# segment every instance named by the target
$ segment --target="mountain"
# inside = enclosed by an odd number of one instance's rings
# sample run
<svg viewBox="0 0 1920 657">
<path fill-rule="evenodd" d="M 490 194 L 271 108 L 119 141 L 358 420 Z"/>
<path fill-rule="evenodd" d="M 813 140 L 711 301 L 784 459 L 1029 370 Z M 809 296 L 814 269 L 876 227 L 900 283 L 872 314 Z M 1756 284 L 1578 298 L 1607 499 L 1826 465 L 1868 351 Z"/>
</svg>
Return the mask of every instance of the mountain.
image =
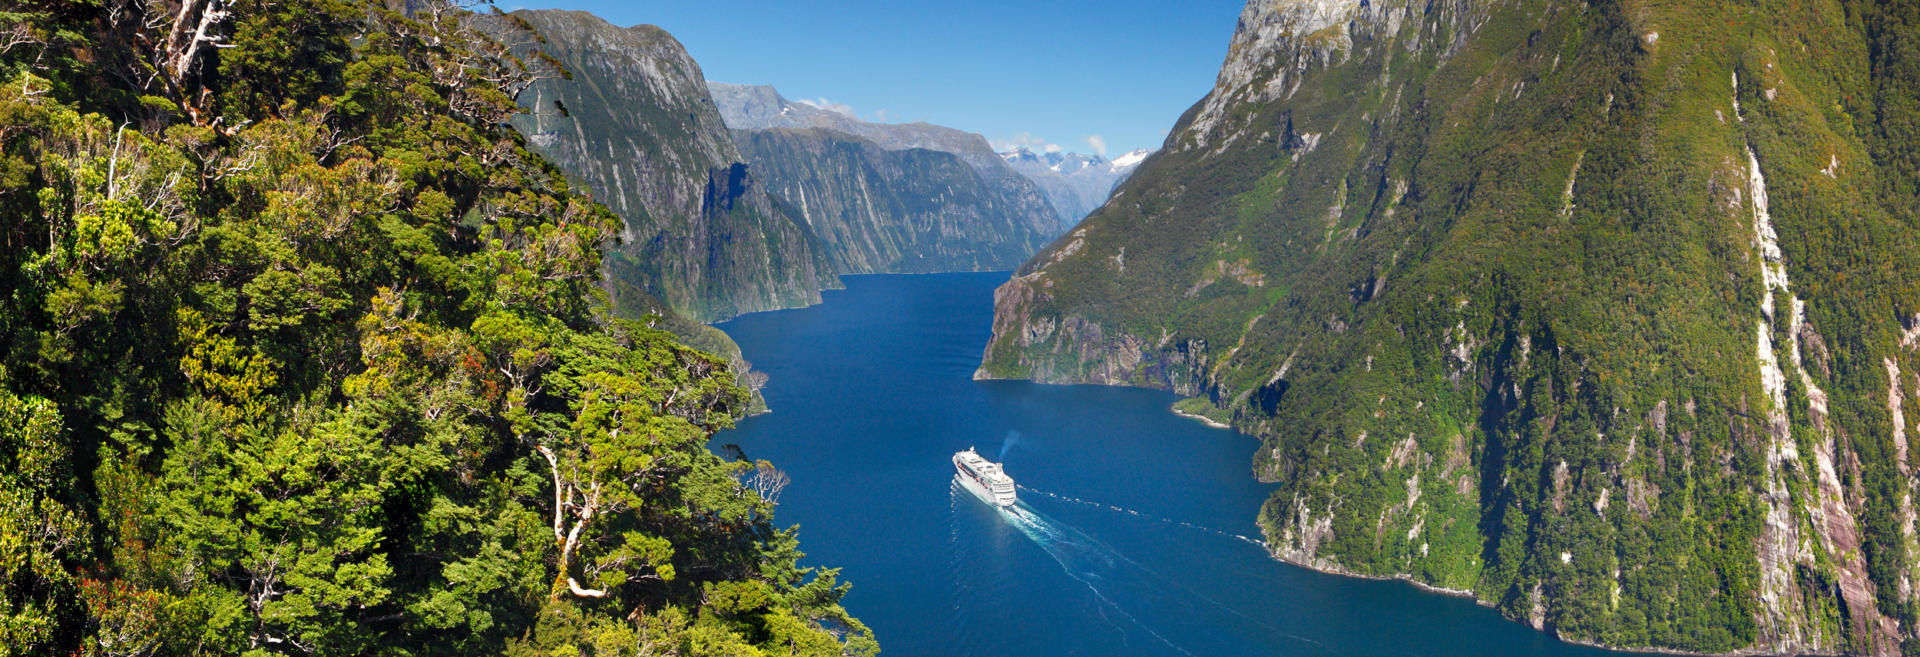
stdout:
<svg viewBox="0 0 1920 657">
<path fill-rule="evenodd" d="M 1008 195 L 959 157 L 951 153 L 919 148 L 892 151 L 862 138 L 827 128 L 736 130 L 735 141 L 767 188 L 797 210 L 804 224 L 820 238 L 835 269 L 845 273 L 917 273 L 1014 269 L 1053 236 L 1054 210 L 1035 194 Z"/>
<path fill-rule="evenodd" d="M 844 273 L 915 273 L 1011 269 L 1064 229 L 1042 189 L 999 158 L 980 135 L 924 123 L 890 124 L 863 121 L 849 114 L 786 100 L 772 87 L 707 82 L 718 108 L 754 170 L 822 241 L 832 263 Z"/>
<path fill-rule="evenodd" d="M 558 165 L 626 220 L 620 243 L 607 254 L 608 279 L 617 303 L 641 310 L 670 308 L 700 322 L 718 321 L 743 313 L 818 303 L 820 290 L 838 285 L 833 269 L 814 236 L 765 191 L 734 144 L 708 92 L 699 66 L 670 34 L 654 26 L 616 27 L 584 11 L 522 10 L 497 23 L 523 22 L 526 28 L 503 37 L 521 58 L 533 58 L 536 51 L 554 58 L 568 74 L 536 80 L 520 100 L 527 111 L 512 120 L 535 150 Z"/>
<path fill-rule="evenodd" d="M 1920 17 L 1911 3 L 1843 0 L 1682 3 L 1450 0 L 1254 0 L 1246 4 L 1214 89 L 1179 120 L 1164 145 L 1092 216 L 1030 260 L 996 294 L 996 320 L 979 376 L 1161 387 L 1192 397 L 1176 407 L 1260 437 L 1254 471 L 1278 486 L 1258 517 L 1274 556 L 1325 570 L 1410 580 L 1460 592 L 1569 639 L 1615 646 L 1715 652 L 1910 654 L 1920 645 L 1920 540 L 1916 536 L 1912 405 L 1920 401 L 1920 288 L 1914 276 L 1920 230 Z"/>
<path fill-rule="evenodd" d="M 981 135 L 922 122 L 904 123 L 881 123 L 865 121 L 850 114 L 789 101 L 770 86 L 739 85 L 708 81 L 708 86 L 727 126 L 736 130 L 755 131 L 779 128 L 797 129 L 822 128 L 868 141 L 885 150 L 925 149 L 953 154 L 974 168 L 995 193 L 1019 205 L 1036 206 L 1048 203 L 1046 197 L 1035 184 L 1009 167 Z M 1065 230 L 1064 225 L 1035 225 L 1049 238 Z"/>
<path fill-rule="evenodd" d="M 1012 172 L 1004 167 L 984 137 L 957 129 L 920 122 L 904 123 L 883 123 L 864 121 L 851 114 L 788 101 L 771 85 L 742 85 L 708 81 L 707 85 L 727 126 L 736 130 L 760 130 L 774 128 L 825 128 L 867 139 L 889 150 L 921 148 L 955 154 L 985 174 L 998 173 L 998 177 L 1009 177 Z"/>
<path fill-rule="evenodd" d="M 1043 189 L 1059 214 L 1063 226 L 1072 227 L 1106 201 L 1112 190 L 1153 152 L 1146 149 L 1134 150 L 1110 162 L 1101 156 L 1067 152 L 1035 153 L 1024 146 L 1000 153 L 1001 158 L 1015 170 L 1031 179 Z"/>
</svg>

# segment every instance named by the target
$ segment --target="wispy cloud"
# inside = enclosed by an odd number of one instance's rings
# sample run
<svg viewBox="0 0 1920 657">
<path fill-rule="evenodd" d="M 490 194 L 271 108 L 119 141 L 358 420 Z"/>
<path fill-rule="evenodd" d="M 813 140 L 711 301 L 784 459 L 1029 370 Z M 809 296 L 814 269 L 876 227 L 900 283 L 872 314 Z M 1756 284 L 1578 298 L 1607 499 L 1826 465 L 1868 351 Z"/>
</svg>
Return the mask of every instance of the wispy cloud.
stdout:
<svg viewBox="0 0 1920 657">
<path fill-rule="evenodd" d="M 990 145 L 997 151 L 1006 151 L 1021 147 L 1044 152 L 1058 152 L 1064 149 L 1057 144 L 1051 143 L 1026 131 L 1021 131 L 1009 137 L 1004 137 L 990 141 Z"/>
<path fill-rule="evenodd" d="M 1095 153 L 1103 157 L 1107 154 L 1107 145 L 1105 140 L 1099 133 L 1085 138 L 1086 143 L 1092 148 Z"/>
<path fill-rule="evenodd" d="M 882 108 L 874 113 L 875 118 L 879 121 L 884 122 L 890 122 L 898 118 L 896 114 L 887 109 Z"/>
<path fill-rule="evenodd" d="M 858 118 L 856 114 L 851 106 L 843 103 L 834 103 L 823 97 L 814 100 L 798 99 L 795 102 L 818 109 L 834 112 L 852 118 Z"/>
</svg>

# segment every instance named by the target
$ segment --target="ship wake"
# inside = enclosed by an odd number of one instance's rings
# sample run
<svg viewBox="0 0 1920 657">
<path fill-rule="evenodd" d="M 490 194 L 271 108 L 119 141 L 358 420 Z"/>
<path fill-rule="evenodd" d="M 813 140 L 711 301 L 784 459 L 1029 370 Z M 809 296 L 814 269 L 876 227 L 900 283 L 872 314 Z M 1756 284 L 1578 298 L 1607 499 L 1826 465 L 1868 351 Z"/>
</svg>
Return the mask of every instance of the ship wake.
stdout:
<svg viewBox="0 0 1920 657">
<path fill-rule="evenodd" d="M 1009 523 L 1048 554 L 1068 576 L 1084 585 L 1098 602 L 1102 613 L 1108 623 L 1125 634 L 1125 626 L 1105 613 L 1111 612 L 1160 643 L 1191 657 L 1193 653 L 1155 630 L 1114 600 L 1115 595 L 1128 600 L 1153 593 L 1138 574 L 1146 574 L 1158 579 L 1158 574 L 1128 559 L 1106 544 L 1079 531 L 1057 522 L 1022 501 L 1013 506 L 996 509 Z"/>
<path fill-rule="evenodd" d="M 1122 513 L 1146 520 L 1159 522 L 1163 524 L 1174 525 L 1201 532 L 1237 540 L 1266 549 L 1267 545 L 1263 540 L 1214 528 L 1169 518 L 1155 516 L 1130 509 L 1037 489 L 1022 485 L 1018 488 L 1025 492 L 1039 495 L 1062 501 L 1095 508 L 1105 508 L 1117 513 Z"/>
<path fill-rule="evenodd" d="M 1195 655 L 1141 618 L 1136 611 L 1144 601 L 1186 598 L 1178 607 L 1192 608 L 1207 607 L 1240 618 L 1247 627 L 1262 627 L 1268 635 L 1317 646 L 1318 642 L 1282 630 L 1191 588 L 1177 577 L 1167 576 L 1126 556 L 1114 547 L 1039 510 L 1023 499 L 1012 506 L 994 509 L 1006 523 L 1046 553 L 1061 568 L 1062 572 L 1088 589 L 1103 619 L 1124 636 L 1130 636 L 1129 627 L 1183 655 Z M 1022 491 L 1050 499 L 1104 509 L 1169 526 L 1180 526 L 1200 532 L 1259 545 L 1260 541 L 1225 531 L 1021 486 Z M 954 493 L 963 494 L 956 479 Z"/>
</svg>

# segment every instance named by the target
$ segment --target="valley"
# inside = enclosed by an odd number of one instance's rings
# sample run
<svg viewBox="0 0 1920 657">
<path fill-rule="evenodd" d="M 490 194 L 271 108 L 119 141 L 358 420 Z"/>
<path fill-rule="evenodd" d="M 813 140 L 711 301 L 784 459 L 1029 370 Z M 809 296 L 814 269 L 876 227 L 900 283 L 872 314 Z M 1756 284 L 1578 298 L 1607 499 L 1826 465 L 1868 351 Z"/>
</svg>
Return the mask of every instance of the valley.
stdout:
<svg viewBox="0 0 1920 657">
<path fill-rule="evenodd" d="M 1197 0 L 1191 3 L 760 3 L 749 8 L 563 0 L 532 9 L 436 0 L 40 0 L 0 4 L 0 642 L 0 657 L 55 655 L 1186 655 L 1920 655 L 1920 454 L 1920 277 L 1920 6 L 1908 0 Z M 984 502 L 955 477 L 950 456 L 970 447 L 1012 475 Z"/>
</svg>

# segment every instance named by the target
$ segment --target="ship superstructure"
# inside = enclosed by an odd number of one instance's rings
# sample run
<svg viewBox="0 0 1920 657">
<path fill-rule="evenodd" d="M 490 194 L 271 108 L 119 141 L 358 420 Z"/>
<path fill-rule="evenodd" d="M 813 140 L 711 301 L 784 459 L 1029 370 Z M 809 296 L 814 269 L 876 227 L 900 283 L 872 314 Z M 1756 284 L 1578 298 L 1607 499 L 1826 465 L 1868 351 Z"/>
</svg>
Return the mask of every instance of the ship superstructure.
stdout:
<svg viewBox="0 0 1920 657">
<path fill-rule="evenodd" d="M 975 495 L 990 504 L 1001 507 L 1010 507 L 1017 501 L 1015 481 L 1004 472 L 1000 464 L 988 461 L 972 448 L 954 454 L 952 458 L 961 484 Z"/>
</svg>

